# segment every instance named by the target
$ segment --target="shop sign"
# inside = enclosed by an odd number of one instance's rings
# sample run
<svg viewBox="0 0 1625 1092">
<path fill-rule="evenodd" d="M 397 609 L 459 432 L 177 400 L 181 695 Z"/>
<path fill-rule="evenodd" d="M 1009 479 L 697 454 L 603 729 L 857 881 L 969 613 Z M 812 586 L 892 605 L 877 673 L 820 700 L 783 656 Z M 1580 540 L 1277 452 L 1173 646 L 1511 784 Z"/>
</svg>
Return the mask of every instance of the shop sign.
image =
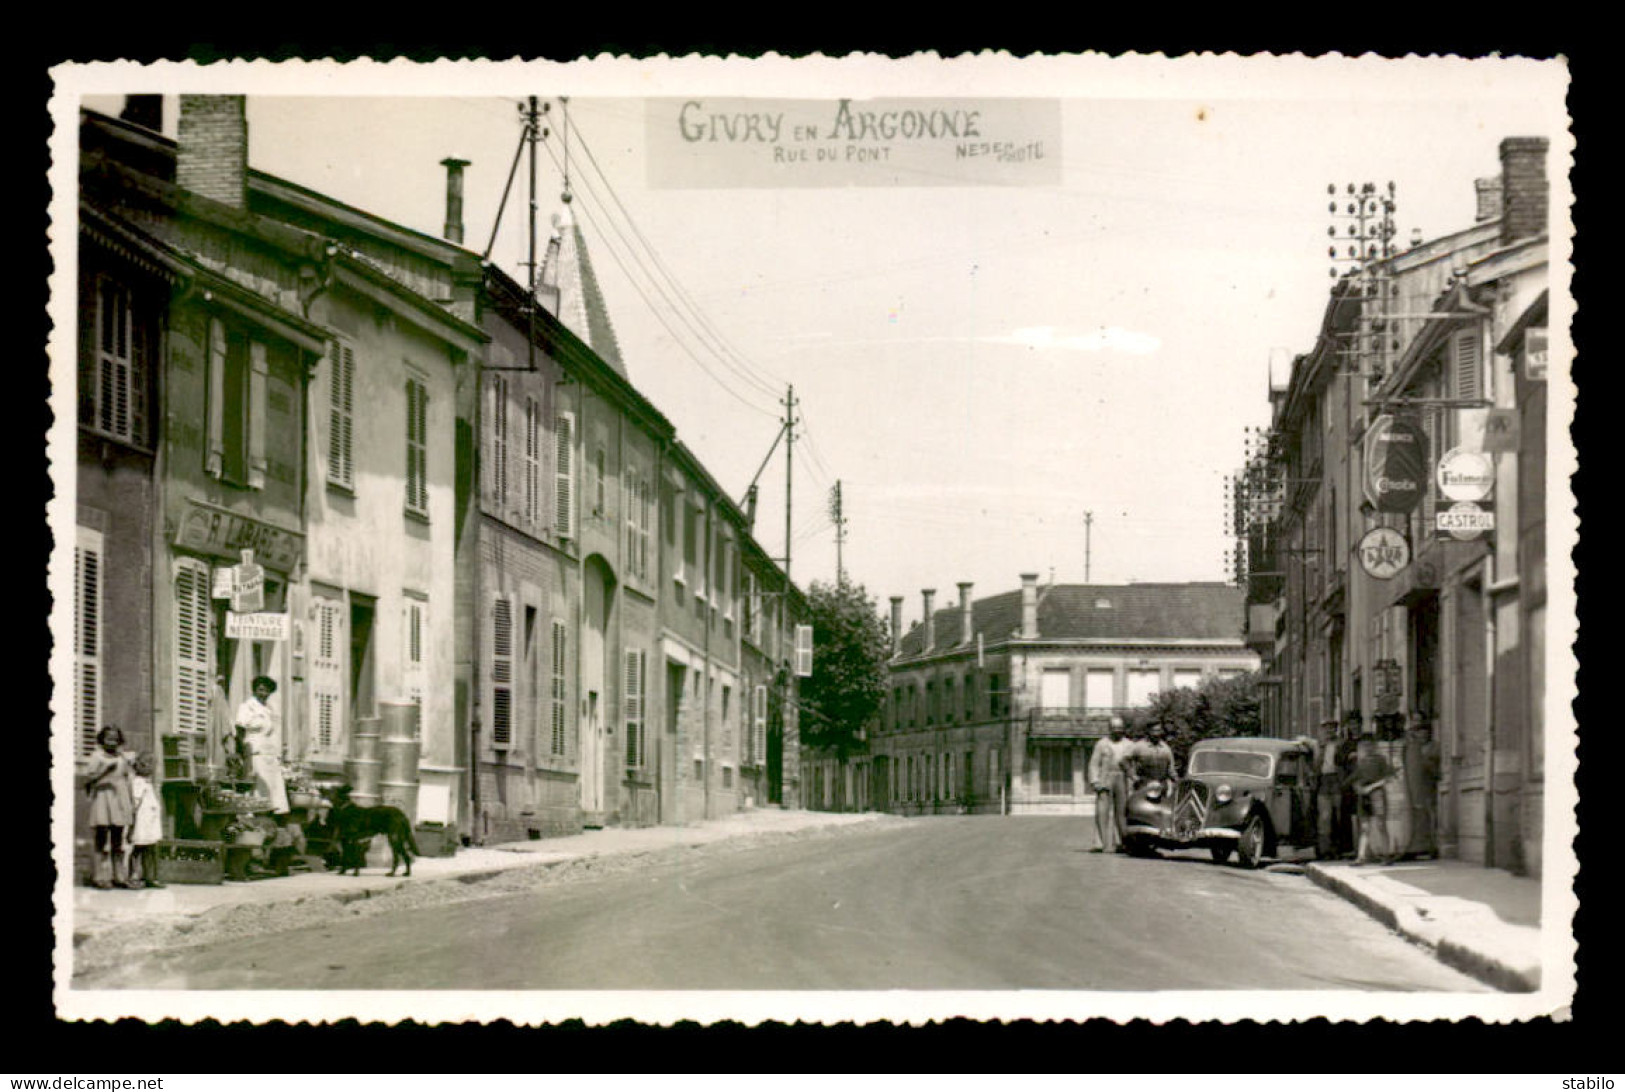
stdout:
<svg viewBox="0 0 1625 1092">
<path fill-rule="evenodd" d="M 1483 448 L 1486 453 L 1507 453 L 1519 451 L 1521 437 L 1521 424 L 1518 410 L 1512 409 L 1492 409 L 1487 416 Z"/>
<path fill-rule="evenodd" d="M 234 567 L 215 567 L 212 571 L 212 598 L 216 600 L 228 600 L 232 598 L 235 571 Z"/>
<path fill-rule="evenodd" d="M 1367 431 L 1365 442 L 1365 469 L 1363 484 L 1366 498 L 1379 513 L 1408 514 L 1417 506 L 1425 489 L 1427 473 L 1427 439 L 1417 423 L 1385 414 L 1378 417 Z"/>
<path fill-rule="evenodd" d="M 1401 533 L 1391 527 L 1379 526 L 1367 532 L 1359 542 L 1358 552 L 1362 568 L 1372 578 L 1386 580 L 1404 570 L 1410 564 L 1410 552 L 1408 542 Z"/>
<path fill-rule="evenodd" d="M 244 614 L 264 610 L 264 568 L 253 561 L 253 550 L 243 550 L 241 563 L 232 569 L 233 578 L 231 599 L 233 611 Z"/>
<path fill-rule="evenodd" d="M 289 615 L 285 612 L 265 612 L 241 613 L 227 611 L 226 636 L 231 639 L 265 641 L 287 641 L 290 632 Z"/>
<path fill-rule="evenodd" d="M 1403 691 L 1403 677 L 1402 670 L 1396 659 L 1385 659 L 1377 661 L 1373 670 L 1373 688 L 1377 712 L 1384 714 L 1391 714 L 1398 711 L 1402 705 Z"/>
<path fill-rule="evenodd" d="M 1532 382 L 1544 382 L 1547 378 L 1548 344 L 1547 327 L 1531 327 L 1525 331 L 1523 348 L 1524 370 L 1525 379 Z"/>
<path fill-rule="evenodd" d="M 1494 459 L 1482 452 L 1455 448 L 1442 455 L 1436 467 L 1436 479 L 1440 494 L 1452 501 L 1475 502 L 1485 500 L 1493 491 L 1495 483 Z"/>
<path fill-rule="evenodd" d="M 236 560 L 244 549 L 252 549 L 264 565 L 281 572 L 290 572 L 302 554 L 301 535 L 252 519 L 192 501 L 180 516 L 174 545 L 200 554 Z"/>
<path fill-rule="evenodd" d="M 1473 502 L 1462 502 L 1451 505 L 1449 509 L 1435 512 L 1436 531 L 1440 537 L 1449 536 L 1462 541 L 1471 541 L 1483 533 L 1493 531 L 1495 526 L 1493 508 Z"/>
</svg>

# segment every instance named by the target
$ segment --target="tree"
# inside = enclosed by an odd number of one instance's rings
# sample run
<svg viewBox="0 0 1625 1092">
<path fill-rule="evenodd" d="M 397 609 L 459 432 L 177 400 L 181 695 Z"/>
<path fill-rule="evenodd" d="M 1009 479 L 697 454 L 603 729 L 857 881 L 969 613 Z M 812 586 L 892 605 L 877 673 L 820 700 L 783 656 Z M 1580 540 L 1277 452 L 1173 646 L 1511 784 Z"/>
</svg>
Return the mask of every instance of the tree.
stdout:
<svg viewBox="0 0 1625 1092">
<path fill-rule="evenodd" d="M 1179 764 L 1182 768 L 1191 746 L 1201 739 L 1238 736 L 1258 736 L 1261 730 L 1261 722 L 1257 672 L 1228 677 L 1207 676 L 1196 689 L 1185 687 L 1154 694 L 1146 707 L 1132 711 L 1127 718 L 1129 726 L 1144 728 L 1156 723 L 1162 727 Z"/>
<path fill-rule="evenodd" d="M 862 586 L 845 580 L 837 584 L 814 582 L 808 590 L 808 610 L 813 629 L 813 672 L 800 683 L 801 739 L 806 747 L 835 750 L 843 759 L 861 746 L 861 732 L 877 715 L 886 690 L 886 664 L 889 654 L 886 627 L 876 605 Z"/>
</svg>

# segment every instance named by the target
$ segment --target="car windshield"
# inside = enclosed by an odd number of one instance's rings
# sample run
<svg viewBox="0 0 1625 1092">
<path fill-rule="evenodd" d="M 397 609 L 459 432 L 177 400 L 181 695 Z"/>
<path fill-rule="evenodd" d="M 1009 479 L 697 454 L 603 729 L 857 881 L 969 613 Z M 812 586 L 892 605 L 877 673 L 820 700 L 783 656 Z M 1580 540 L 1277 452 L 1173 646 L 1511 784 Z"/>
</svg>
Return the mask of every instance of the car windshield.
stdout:
<svg viewBox="0 0 1625 1092">
<path fill-rule="evenodd" d="M 1271 760 L 1269 755 L 1250 751 L 1206 749 L 1194 752 L 1190 758 L 1190 774 L 1214 773 L 1237 774 L 1267 779 L 1270 775 Z"/>
</svg>

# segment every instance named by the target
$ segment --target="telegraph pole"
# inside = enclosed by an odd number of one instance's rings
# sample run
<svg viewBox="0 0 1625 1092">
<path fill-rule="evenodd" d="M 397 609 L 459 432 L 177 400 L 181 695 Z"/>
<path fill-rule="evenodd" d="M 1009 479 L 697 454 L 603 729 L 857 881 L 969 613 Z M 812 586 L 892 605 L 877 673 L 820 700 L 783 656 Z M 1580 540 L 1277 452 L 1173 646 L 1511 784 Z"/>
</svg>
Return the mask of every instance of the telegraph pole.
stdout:
<svg viewBox="0 0 1625 1092">
<path fill-rule="evenodd" d="M 785 553 L 784 560 L 787 589 L 790 582 L 792 545 L 791 533 L 794 425 L 797 423 L 795 416 L 795 407 L 796 401 L 792 384 L 787 386 L 787 398 L 781 402 L 787 409 L 784 424 L 784 436 L 786 444 L 786 500 L 785 523 Z"/>
<path fill-rule="evenodd" d="M 844 567 L 842 559 L 842 550 L 844 543 L 846 521 L 844 515 L 841 483 L 838 479 L 830 493 L 830 517 L 836 529 L 837 561 L 837 586 L 844 586 Z"/>
</svg>

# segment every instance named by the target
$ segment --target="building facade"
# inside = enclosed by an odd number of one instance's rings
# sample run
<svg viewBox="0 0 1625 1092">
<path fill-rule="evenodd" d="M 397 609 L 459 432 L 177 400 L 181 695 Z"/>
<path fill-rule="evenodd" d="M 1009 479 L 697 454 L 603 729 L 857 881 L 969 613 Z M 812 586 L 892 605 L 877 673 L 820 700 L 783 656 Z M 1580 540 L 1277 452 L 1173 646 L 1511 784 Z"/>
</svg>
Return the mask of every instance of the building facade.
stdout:
<svg viewBox="0 0 1625 1092">
<path fill-rule="evenodd" d="M 1086 778 L 1088 755 L 1114 715 L 1147 705 L 1158 691 L 1198 685 L 1205 676 L 1241 674 L 1258 669 L 1260 658 L 1243 643 L 1244 603 L 1238 588 L 1215 584 L 1039 585 L 1037 575 L 1026 574 L 1020 589 L 973 602 L 971 584 L 961 583 L 958 607 L 936 609 L 933 589 L 922 591 L 922 620 L 904 634 L 901 597 L 892 597 L 893 656 L 888 665 L 889 692 L 881 720 L 871 735 L 865 798 L 876 808 L 909 814 L 955 811 L 1011 814 L 1082 811 L 1091 794 Z"/>
</svg>

